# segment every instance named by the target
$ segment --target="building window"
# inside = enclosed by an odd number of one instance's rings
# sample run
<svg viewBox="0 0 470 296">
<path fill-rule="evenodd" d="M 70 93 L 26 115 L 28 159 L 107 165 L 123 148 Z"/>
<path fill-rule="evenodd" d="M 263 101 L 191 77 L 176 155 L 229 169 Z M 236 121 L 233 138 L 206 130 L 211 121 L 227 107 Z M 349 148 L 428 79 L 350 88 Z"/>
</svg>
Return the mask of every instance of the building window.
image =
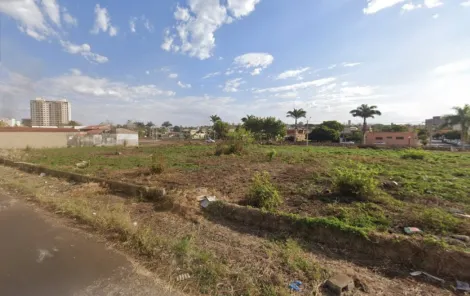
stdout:
<svg viewBox="0 0 470 296">
<path fill-rule="evenodd" d="M 387 136 L 387 139 L 393 139 L 393 137 L 389 136 Z"/>
<path fill-rule="evenodd" d="M 379 140 L 383 140 L 383 137 L 377 137 L 374 139 Z"/>
<path fill-rule="evenodd" d="M 396 140 L 404 140 L 404 137 L 396 137 Z"/>
</svg>

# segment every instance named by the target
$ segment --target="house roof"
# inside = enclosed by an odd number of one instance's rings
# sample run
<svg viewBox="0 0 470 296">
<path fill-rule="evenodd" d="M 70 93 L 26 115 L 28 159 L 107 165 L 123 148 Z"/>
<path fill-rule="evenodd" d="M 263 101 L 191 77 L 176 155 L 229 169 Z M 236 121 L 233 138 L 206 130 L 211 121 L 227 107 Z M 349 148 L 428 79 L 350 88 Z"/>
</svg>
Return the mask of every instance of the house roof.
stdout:
<svg viewBox="0 0 470 296">
<path fill-rule="evenodd" d="M 79 131 L 75 129 L 71 128 L 39 128 L 19 127 L 0 127 L 0 132 L 67 132 L 78 133 Z"/>
<path fill-rule="evenodd" d="M 80 129 L 81 130 L 109 130 L 111 128 L 110 125 L 89 125 L 91 126 L 87 126 Z"/>
</svg>

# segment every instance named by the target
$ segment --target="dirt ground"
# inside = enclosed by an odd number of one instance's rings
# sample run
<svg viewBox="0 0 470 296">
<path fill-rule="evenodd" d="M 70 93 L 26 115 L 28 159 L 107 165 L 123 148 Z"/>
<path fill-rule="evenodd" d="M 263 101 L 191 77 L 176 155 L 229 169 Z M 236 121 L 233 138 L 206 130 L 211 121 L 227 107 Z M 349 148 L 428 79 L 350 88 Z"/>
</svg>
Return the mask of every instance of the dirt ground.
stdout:
<svg viewBox="0 0 470 296">
<path fill-rule="evenodd" d="M 171 239 L 191 237 L 192 244 L 199 249 L 203 249 L 222 262 L 229 270 L 229 277 L 218 278 L 217 286 L 221 287 L 218 293 L 211 292 L 210 295 L 243 295 L 246 282 L 261 283 L 269 283 L 277 287 L 287 288 L 289 282 L 299 279 L 304 282 L 303 291 L 295 295 L 330 295 L 329 291 L 322 288 L 325 279 L 330 275 L 339 272 L 344 273 L 356 278 L 363 288 L 354 290 L 350 295 L 452 295 L 453 292 L 425 282 L 419 281 L 408 275 L 411 270 L 401 270 L 400 267 L 388 266 L 371 269 L 365 264 L 354 264 L 348 261 L 347 255 L 343 256 L 320 245 L 311 245 L 298 251 L 302 259 L 316 266 L 322 273 L 315 279 L 309 279 L 305 273 L 287 266 L 281 259 L 286 250 L 281 238 L 270 237 L 267 233 L 234 225 L 221 225 L 205 219 L 198 210 L 196 197 L 206 190 L 198 189 L 181 191 L 185 199 L 195 211 L 184 212 L 180 210 L 168 211 L 156 210 L 154 204 L 138 202 L 107 194 L 94 193 L 93 197 L 124 204 L 131 214 L 132 219 L 139 225 L 149 225 L 159 237 Z M 12 192 L 30 192 L 30 202 L 34 202 L 34 194 L 39 193 L 61 199 L 84 197 L 87 192 L 83 185 L 73 184 L 53 178 L 26 174 L 10 168 L 0 167 L 0 186 L 7 188 Z M 198 295 L 201 291 L 194 288 L 195 284 L 192 279 L 185 282 L 176 282 L 176 275 L 186 272 L 184 264 L 167 259 L 173 249 L 169 249 L 167 254 L 154 258 L 149 258 L 136 255 L 142 264 L 160 275 L 173 286 L 192 295 Z M 116 248 L 129 252 L 124 243 L 111 240 L 110 243 Z M 252 295 L 282 295 L 254 293 Z"/>
</svg>

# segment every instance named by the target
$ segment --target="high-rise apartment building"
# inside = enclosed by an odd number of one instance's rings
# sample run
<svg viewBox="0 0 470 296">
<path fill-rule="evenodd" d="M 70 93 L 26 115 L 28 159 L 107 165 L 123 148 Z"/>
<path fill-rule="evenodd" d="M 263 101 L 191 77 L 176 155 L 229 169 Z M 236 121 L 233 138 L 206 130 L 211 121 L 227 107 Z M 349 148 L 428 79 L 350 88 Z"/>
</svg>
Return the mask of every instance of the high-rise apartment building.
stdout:
<svg viewBox="0 0 470 296">
<path fill-rule="evenodd" d="M 42 98 L 38 98 L 34 100 L 31 100 L 30 104 L 31 108 L 31 126 L 63 126 L 68 124 L 71 120 L 71 107 L 70 103 L 66 100 L 48 101 Z"/>
</svg>

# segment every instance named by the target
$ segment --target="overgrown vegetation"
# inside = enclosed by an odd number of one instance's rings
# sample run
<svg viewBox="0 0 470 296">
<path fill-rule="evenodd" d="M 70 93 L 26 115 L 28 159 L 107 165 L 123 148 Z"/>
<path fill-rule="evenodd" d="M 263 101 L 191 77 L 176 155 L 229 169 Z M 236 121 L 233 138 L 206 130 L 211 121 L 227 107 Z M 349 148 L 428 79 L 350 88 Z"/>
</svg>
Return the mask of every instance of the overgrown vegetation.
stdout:
<svg viewBox="0 0 470 296">
<path fill-rule="evenodd" d="M 156 152 L 154 152 L 151 156 L 151 161 L 150 172 L 153 174 L 161 174 L 164 172 L 166 165 L 165 160 L 163 155 L 159 154 Z"/>
<path fill-rule="evenodd" d="M 283 200 L 275 186 L 272 183 L 270 174 L 267 172 L 256 172 L 252 180 L 252 183 L 249 190 L 248 197 L 248 201 L 250 205 L 267 210 L 271 211 L 275 209 L 282 204 Z"/>
<path fill-rule="evenodd" d="M 275 149 L 271 149 L 273 150 L 268 151 L 267 156 L 269 161 L 272 161 L 275 157 L 277 154 L 276 150 Z"/>
<path fill-rule="evenodd" d="M 217 143 L 215 154 L 216 156 L 224 155 L 237 154 L 239 155 L 247 148 L 253 143 L 254 139 L 253 135 L 249 132 L 242 128 L 239 128 L 233 132 L 228 133 L 228 135 L 224 138 L 227 140 Z"/>
<path fill-rule="evenodd" d="M 377 191 L 378 181 L 376 177 L 378 173 L 376 169 L 369 168 L 361 164 L 354 164 L 352 163 L 348 166 L 336 168 L 333 182 L 337 191 L 343 195 L 353 197 L 359 200 L 366 200 L 376 195 Z"/>
<path fill-rule="evenodd" d="M 418 149 L 414 149 L 410 148 L 411 149 L 408 149 L 403 153 L 401 157 L 404 159 L 411 159 L 420 160 L 424 160 L 428 154 L 426 151 Z"/>
</svg>

